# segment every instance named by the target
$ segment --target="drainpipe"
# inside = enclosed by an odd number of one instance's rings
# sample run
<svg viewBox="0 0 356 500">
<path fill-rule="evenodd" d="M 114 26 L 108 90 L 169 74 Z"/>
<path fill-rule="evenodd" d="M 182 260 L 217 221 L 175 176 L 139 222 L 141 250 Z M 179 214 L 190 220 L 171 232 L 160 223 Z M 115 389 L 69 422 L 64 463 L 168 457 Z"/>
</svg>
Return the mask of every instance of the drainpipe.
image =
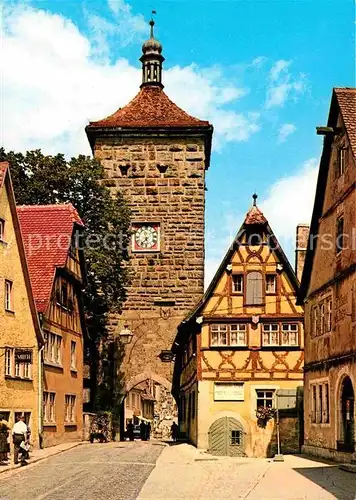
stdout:
<svg viewBox="0 0 356 500">
<path fill-rule="evenodd" d="M 40 436 L 42 435 L 43 428 L 42 421 L 42 401 L 43 397 L 42 384 L 43 369 L 42 358 L 42 354 L 44 347 L 43 345 L 39 350 L 38 353 L 38 386 L 39 390 L 38 405 L 38 435 L 40 448 L 44 447 L 43 446 L 42 439 Z"/>
</svg>

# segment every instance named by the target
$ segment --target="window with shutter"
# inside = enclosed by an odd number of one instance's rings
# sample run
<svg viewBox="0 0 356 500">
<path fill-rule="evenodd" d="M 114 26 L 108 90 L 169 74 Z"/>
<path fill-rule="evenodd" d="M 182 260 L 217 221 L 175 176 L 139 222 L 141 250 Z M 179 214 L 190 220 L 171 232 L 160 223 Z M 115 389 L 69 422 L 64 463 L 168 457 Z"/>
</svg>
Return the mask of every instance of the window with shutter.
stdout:
<svg viewBox="0 0 356 500">
<path fill-rule="evenodd" d="M 251 305 L 262 305 L 264 301 L 263 292 L 263 280 L 261 272 L 254 271 L 247 274 L 246 293 L 246 304 Z"/>
</svg>

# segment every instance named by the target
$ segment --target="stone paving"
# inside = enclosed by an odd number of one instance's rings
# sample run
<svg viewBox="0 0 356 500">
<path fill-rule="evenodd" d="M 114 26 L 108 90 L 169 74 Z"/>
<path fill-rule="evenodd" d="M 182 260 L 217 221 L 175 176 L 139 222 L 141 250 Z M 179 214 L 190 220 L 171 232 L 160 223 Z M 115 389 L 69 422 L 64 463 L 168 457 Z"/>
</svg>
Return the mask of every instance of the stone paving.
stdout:
<svg viewBox="0 0 356 500">
<path fill-rule="evenodd" d="M 103 499 L 114 500 L 135 500 L 146 480 L 154 468 L 158 457 L 162 453 L 163 445 L 135 442 L 118 443 L 113 442 L 104 444 L 85 444 L 37 463 L 2 474 L 0 478 L 0 500 L 72 500 L 99 500 Z"/>
<path fill-rule="evenodd" d="M 284 462 L 277 463 L 267 459 L 229 458 L 221 458 L 217 459 L 205 454 L 186 444 L 166 447 L 157 462 L 156 467 L 145 484 L 137 500 L 221 500 L 226 499 L 271 500 L 356 500 L 356 474 L 348 473 L 340 470 L 337 466 L 318 462 L 297 456 L 286 456 Z"/>
<path fill-rule="evenodd" d="M 6 472 L 0 476 L 0 500 L 85 500 L 214 500 L 238 500 L 356 500 L 356 474 L 345 472 L 333 464 L 310 460 L 299 456 L 285 456 L 285 461 L 280 463 L 265 459 L 233 458 L 217 458 L 201 452 L 187 444 L 176 444 L 166 445 L 156 441 L 146 442 L 135 441 L 131 443 L 84 444 L 31 465 Z M 46 453 L 55 451 L 48 448 Z"/>
</svg>

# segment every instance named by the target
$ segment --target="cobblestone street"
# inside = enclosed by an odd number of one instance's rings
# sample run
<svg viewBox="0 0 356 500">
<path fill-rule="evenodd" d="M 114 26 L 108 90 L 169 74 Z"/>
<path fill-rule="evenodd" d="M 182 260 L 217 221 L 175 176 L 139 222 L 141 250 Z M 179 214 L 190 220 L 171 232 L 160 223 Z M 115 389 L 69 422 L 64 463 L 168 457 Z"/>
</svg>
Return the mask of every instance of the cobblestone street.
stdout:
<svg viewBox="0 0 356 500">
<path fill-rule="evenodd" d="M 185 444 L 166 446 L 153 442 L 143 443 L 135 442 L 83 445 L 29 466 L 1 474 L 0 479 L 0 500 L 16 500 L 25 498 L 32 500 L 108 499 L 131 500 L 210 500 L 214 499 L 285 500 L 356 500 L 356 475 L 342 471 L 335 465 L 330 465 L 294 456 L 286 456 L 284 463 L 275 463 L 266 459 L 230 458 L 215 458 L 200 452 L 190 445 Z"/>
</svg>

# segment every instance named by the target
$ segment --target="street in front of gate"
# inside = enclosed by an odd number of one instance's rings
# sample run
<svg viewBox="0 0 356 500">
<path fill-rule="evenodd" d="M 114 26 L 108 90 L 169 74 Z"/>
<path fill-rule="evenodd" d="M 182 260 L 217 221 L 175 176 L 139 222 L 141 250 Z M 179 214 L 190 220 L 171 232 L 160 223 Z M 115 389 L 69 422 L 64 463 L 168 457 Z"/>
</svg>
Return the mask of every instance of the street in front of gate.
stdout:
<svg viewBox="0 0 356 500">
<path fill-rule="evenodd" d="M 107 500 L 240 500 L 356 500 L 356 474 L 340 470 L 336 464 L 327 464 L 297 456 L 285 456 L 285 461 L 280 463 L 265 459 L 223 457 L 219 458 L 206 454 L 187 444 L 165 444 L 158 441 L 85 444 L 23 468 L 6 472 L 0 475 L 0 500 L 15 500 Z"/>
</svg>

